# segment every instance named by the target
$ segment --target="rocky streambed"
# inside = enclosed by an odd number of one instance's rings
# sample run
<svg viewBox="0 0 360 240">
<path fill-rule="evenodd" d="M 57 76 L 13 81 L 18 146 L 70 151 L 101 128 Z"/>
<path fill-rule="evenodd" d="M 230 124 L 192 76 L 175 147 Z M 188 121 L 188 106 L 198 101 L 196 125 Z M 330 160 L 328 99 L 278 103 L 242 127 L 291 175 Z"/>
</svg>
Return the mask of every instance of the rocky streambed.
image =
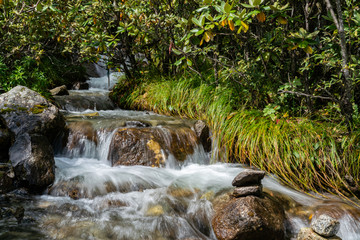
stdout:
<svg viewBox="0 0 360 240">
<path fill-rule="evenodd" d="M 71 91 L 59 101 L 61 110 L 35 93 L 23 87 L 19 87 L 8 93 L 0 95 L 0 138 L 1 158 L 0 239 L 289 239 L 314 239 L 360 239 L 360 210 L 337 199 L 314 198 L 281 185 L 275 178 L 262 172 L 256 174 L 249 178 L 249 167 L 236 164 L 219 163 L 211 159 L 211 143 L 207 137 L 211 134 L 203 122 L 162 116 L 149 112 L 140 112 L 115 109 L 113 105 L 101 105 L 101 109 L 96 108 L 107 93 L 98 77 L 95 87 L 90 84 L 90 90 L 80 91 Z M 325 236 L 319 227 L 326 228 L 328 222 L 334 222 L 332 234 Z M 78 94 L 89 100 L 85 105 L 71 104 Z M 316 223 L 326 215 L 332 219 Z M 87 98 L 86 95 L 102 97 Z"/>
</svg>

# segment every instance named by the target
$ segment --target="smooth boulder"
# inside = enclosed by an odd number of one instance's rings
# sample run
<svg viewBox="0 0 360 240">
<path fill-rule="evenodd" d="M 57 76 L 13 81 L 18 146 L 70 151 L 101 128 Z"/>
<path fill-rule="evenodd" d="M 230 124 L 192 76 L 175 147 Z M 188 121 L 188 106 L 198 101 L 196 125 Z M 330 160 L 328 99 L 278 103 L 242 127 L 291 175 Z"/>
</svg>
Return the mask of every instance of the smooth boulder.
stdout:
<svg viewBox="0 0 360 240">
<path fill-rule="evenodd" d="M 254 196 L 249 196 L 245 197 L 232 199 L 224 206 L 217 210 L 212 220 L 212 224 L 216 237 L 220 240 L 261 240 L 265 239 L 270 240 L 280 240 L 285 239 L 285 227 L 284 229 L 285 214 L 279 203 L 267 196 L 261 198 Z"/>
<path fill-rule="evenodd" d="M 18 86 L 5 93 L 0 95 L 0 112 L 4 118 L 9 129 L 16 135 L 20 135 L 26 133 L 32 134 L 34 133 L 44 135 L 50 140 L 54 140 L 65 127 L 65 120 L 58 108 L 36 92 L 29 89 L 23 86 Z"/>
<path fill-rule="evenodd" d="M 27 133 L 17 137 L 15 142 L 12 146 L 9 151 L 10 160 L 15 172 L 16 179 L 19 187 L 25 187 L 34 192 L 39 192 L 43 190 L 53 182 L 55 178 L 55 164 L 53 150 L 47 138 L 42 135 L 36 134 L 27 134 Z"/>
</svg>

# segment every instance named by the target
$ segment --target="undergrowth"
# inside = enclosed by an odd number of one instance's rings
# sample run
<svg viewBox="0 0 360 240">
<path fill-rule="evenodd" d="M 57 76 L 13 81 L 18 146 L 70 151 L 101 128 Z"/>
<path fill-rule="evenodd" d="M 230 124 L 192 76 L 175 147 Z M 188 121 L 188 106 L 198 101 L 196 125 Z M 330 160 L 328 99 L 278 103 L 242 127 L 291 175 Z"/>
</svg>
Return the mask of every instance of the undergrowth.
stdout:
<svg viewBox="0 0 360 240">
<path fill-rule="evenodd" d="M 284 117 L 273 120 L 269 117 L 265 117 L 261 111 L 247 109 L 244 105 L 240 105 L 236 95 L 230 88 L 206 84 L 200 81 L 185 79 L 168 80 L 147 81 L 139 84 L 126 98 L 122 97 L 122 104 L 134 109 L 148 110 L 167 115 L 178 115 L 182 117 L 205 120 L 212 130 L 216 152 L 213 153 L 214 157 L 223 161 L 236 162 L 249 164 L 272 173 L 279 177 L 285 183 L 297 189 L 322 195 L 326 192 L 335 193 L 347 199 L 359 198 L 358 185 L 360 173 L 360 150 L 358 144 L 360 137 L 360 131 L 355 131 L 349 136 L 344 125 L 301 118 Z"/>
</svg>

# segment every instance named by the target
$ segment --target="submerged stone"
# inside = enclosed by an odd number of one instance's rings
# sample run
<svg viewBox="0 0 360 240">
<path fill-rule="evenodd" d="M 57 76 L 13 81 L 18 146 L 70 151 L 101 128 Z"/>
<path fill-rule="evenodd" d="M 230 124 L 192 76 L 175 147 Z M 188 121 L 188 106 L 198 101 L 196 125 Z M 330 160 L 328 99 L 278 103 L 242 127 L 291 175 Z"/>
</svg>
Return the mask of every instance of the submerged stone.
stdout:
<svg viewBox="0 0 360 240">
<path fill-rule="evenodd" d="M 302 228 L 299 232 L 296 239 L 299 240 L 340 240 L 342 239 L 336 236 L 331 237 L 327 238 L 321 236 L 316 233 L 310 228 Z"/>
</svg>

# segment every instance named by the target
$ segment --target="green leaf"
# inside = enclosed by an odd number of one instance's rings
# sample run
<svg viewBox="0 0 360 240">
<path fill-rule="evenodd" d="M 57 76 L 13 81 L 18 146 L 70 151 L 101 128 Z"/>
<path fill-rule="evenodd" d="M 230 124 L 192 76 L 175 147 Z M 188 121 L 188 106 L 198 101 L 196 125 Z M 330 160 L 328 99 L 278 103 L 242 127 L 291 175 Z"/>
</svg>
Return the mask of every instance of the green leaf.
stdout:
<svg viewBox="0 0 360 240">
<path fill-rule="evenodd" d="M 190 59 L 185 59 L 187 60 L 187 64 L 190 68 L 193 64 L 192 61 Z"/>
<path fill-rule="evenodd" d="M 224 9 L 225 13 L 229 14 L 232 8 L 232 7 L 227 1 L 224 6 Z"/>
<path fill-rule="evenodd" d="M 199 22 L 200 22 L 202 28 L 204 26 L 205 22 L 205 15 L 201 15 Z"/>
<path fill-rule="evenodd" d="M 253 8 L 253 6 L 248 4 L 242 3 L 240 4 L 246 8 Z"/>
<path fill-rule="evenodd" d="M 308 42 L 307 41 L 303 41 L 299 43 L 299 47 L 303 49 L 307 47 L 308 46 Z"/>
<path fill-rule="evenodd" d="M 177 55 L 181 55 L 182 54 L 181 51 L 177 50 L 176 48 L 172 48 L 172 52 L 173 52 Z"/>
<path fill-rule="evenodd" d="M 194 36 L 197 36 L 201 35 L 204 31 L 204 29 L 202 29 L 194 34 L 196 35 Z"/>
<path fill-rule="evenodd" d="M 192 18 L 192 22 L 196 25 L 201 27 L 201 25 L 199 21 L 194 17 Z"/>
</svg>

